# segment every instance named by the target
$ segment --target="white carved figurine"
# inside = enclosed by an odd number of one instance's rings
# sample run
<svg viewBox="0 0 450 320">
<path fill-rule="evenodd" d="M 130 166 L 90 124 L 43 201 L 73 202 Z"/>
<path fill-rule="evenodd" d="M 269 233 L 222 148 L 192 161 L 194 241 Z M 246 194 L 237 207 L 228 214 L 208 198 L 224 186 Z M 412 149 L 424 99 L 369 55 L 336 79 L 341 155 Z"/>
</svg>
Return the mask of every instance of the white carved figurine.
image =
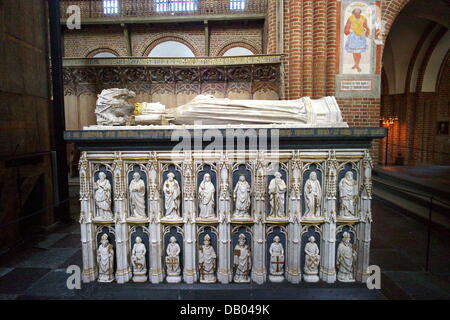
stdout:
<svg viewBox="0 0 450 320">
<path fill-rule="evenodd" d="M 321 216 L 321 205 L 322 191 L 319 180 L 318 181 L 316 172 L 311 172 L 309 179 L 306 181 L 304 189 L 305 207 L 306 209 L 305 213 L 305 217 L 310 218 L 316 218 Z"/>
<path fill-rule="evenodd" d="M 233 280 L 237 283 L 243 283 L 250 282 L 251 270 L 252 267 L 251 252 L 250 248 L 248 244 L 246 244 L 246 238 L 244 234 L 240 234 L 238 242 L 234 249 L 234 258 L 233 262 L 234 266 L 234 276 Z"/>
<path fill-rule="evenodd" d="M 273 282 L 281 282 L 284 278 L 284 262 L 285 264 L 284 250 L 283 246 L 280 242 L 280 236 L 275 236 L 272 243 L 269 248 L 270 258 L 270 274 L 269 279 Z"/>
<path fill-rule="evenodd" d="M 179 254 L 180 255 L 181 251 L 180 247 L 175 237 L 171 235 L 169 244 L 167 245 L 166 254 L 167 254 L 165 259 L 166 263 L 167 273 L 167 281 L 171 283 L 181 281 L 180 275 L 181 271 Z"/>
<path fill-rule="evenodd" d="M 215 192 L 215 188 L 211 180 L 210 174 L 206 173 L 199 187 L 198 193 L 199 199 L 199 206 L 200 210 L 199 217 L 202 218 L 211 218 L 215 217 L 215 201 L 214 196 Z"/>
<path fill-rule="evenodd" d="M 133 246 L 131 258 L 132 263 L 133 267 L 133 276 L 134 274 L 133 281 L 136 282 L 144 282 L 147 280 L 146 271 L 147 273 L 146 262 L 146 253 L 147 251 L 145 246 L 142 242 L 142 240 L 139 236 L 135 238 L 135 243 Z"/>
<path fill-rule="evenodd" d="M 135 93 L 127 89 L 112 88 L 103 90 L 98 96 L 95 112 L 97 119 L 97 124 L 100 125 L 120 125 L 118 126 L 125 125 L 127 122 L 129 117 L 134 110 L 134 106 L 126 101 L 129 99 L 135 97 Z"/>
<path fill-rule="evenodd" d="M 97 250 L 97 260 L 99 276 L 98 277 L 98 282 L 112 282 L 114 279 L 114 253 L 113 246 L 109 242 L 107 233 L 101 236 L 101 243 Z"/>
<path fill-rule="evenodd" d="M 347 171 L 344 178 L 343 177 L 339 183 L 340 207 L 340 217 L 354 217 L 356 214 L 356 203 L 358 194 L 358 190 L 357 181 L 353 177 L 353 171 Z"/>
<path fill-rule="evenodd" d="M 145 186 L 144 182 L 141 178 L 140 174 L 138 172 L 134 172 L 132 181 L 130 182 L 129 189 L 130 194 L 131 214 L 132 217 L 141 218 L 146 218 L 145 207 Z"/>
<path fill-rule="evenodd" d="M 216 267 L 216 259 L 217 257 L 215 252 L 213 246 L 211 246 L 211 238 L 207 233 L 204 238 L 203 245 L 200 246 L 199 251 L 199 264 L 200 282 L 205 283 L 211 283 L 216 282 L 216 277 L 215 273 Z"/>
<path fill-rule="evenodd" d="M 165 216 L 168 218 L 179 218 L 180 203 L 180 199 L 181 191 L 178 182 L 175 178 L 174 172 L 169 172 L 166 180 L 163 185 L 163 190 L 165 197 L 164 202 L 165 200 Z"/>
<path fill-rule="evenodd" d="M 306 282 L 319 282 L 318 272 L 319 274 L 319 265 L 320 261 L 319 248 L 315 240 L 315 236 L 309 237 L 309 242 L 305 246 L 304 253 L 305 251 L 305 256 L 304 273 L 303 277 Z"/>
<path fill-rule="evenodd" d="M 104 220 L 112 220 L 113 218 L 111 207 L 111 185 L 108 179 L 106 179 L 106 175 L 104 172 L 100 172 L 98 176 L 99 178 L 94 185 L 95 195 L 94 193 L 95 205 L 97 214 L 96 216 Z"/>
<path fill-rule="evenodd" d="M 276 177 L 271 180 L 269 185 L 270 201 L 271 209 L 270 216 L 276 218 L 281 218 L 285 216 L 285 195 L 287 188 L 286 184 L 281 177 L 281 173 L 277 172 L 273 175 Z"/>
<path fill-rule="evenodd" d="M 245 174 L 241 174 L 234 190 L 235 211 L 234 213 L 235 217 L 249 217 L 249 211 L 251 202 L 251 198 L 250 194 L 251 190 L 250 184 L 246 180 Z"/>
<path fill-rule="evenodd" d="M 353 247 L 353 245 L 351 242 L 351 237 L 348 232 L 344 232 L 342 240 L 338 246 L 337 257 L 337 261 L 336 266 L 338 271 L 337 274 L 337 279 L 342 282 L 351 282 L 355 281 L 354 276 L 354 267 L 356 260 L 356 251 Z"/>
</svg>

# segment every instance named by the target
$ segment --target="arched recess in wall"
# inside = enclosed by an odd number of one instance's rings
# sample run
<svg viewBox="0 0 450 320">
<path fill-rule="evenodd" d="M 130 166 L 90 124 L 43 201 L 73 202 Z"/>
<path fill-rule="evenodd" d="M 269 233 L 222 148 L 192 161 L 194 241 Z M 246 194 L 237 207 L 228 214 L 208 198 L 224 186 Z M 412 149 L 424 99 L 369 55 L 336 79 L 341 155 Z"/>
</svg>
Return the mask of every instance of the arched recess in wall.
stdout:
<svg viewBox="0 0 450 320">
<path fill-rule="evenodd" d="M 221 49 L 217 55 L 218 56 L 237 56 L 254 55 L 259 54 L 259 51 L 254 47 L 253 46 L 246 43 L 240 42 L 235 42 L 237 43 L 232 43 L 225 46 Z"/>
<path fill-rule="evenodd" d="M 99 48 L 92 51 L 87 54 L 87 58 L 100 58 L 115 57 L 119 57 L 120 55 L 118 52 L 112 49 L 106 48 Z"/>
<path fill-rule="evenodd" d="M 170 37 L 165 37 L 154 41 L 150 44 L 144 52 L 144 56 L 153 57 L 193 57 L 198 56 L 198 52 L 191 44 L 184 40 L 180 38 Z"/>
</svg>

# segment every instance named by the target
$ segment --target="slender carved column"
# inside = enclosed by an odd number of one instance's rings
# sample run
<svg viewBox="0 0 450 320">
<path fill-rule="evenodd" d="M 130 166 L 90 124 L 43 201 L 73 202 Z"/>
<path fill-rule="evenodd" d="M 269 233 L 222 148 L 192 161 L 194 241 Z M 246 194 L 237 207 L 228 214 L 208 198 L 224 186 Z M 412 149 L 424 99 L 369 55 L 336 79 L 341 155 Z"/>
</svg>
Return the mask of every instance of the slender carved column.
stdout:
<svg viewBox="0 0 450 320">
<path fill-rule="evenodd" d="M 302 183 L 300 163 L 297 156 L 294 153 L 294 158 L 290 162 L 290 167 L 292 179 L 291 184 L 289 207 L 289 219 L 288 232 L 287 251 L 286 276 L 287 280 L 292 283 L 299 283 L 301 280 L 301 256 L 300 252 L 301 244 L 300 240 L 301 226 L 301 195 Z"/>
<path fill-rule="evenodd" d="M 162 240 L 160 218 L 161 214 L 160 201 L 160 190 L 158 182 L 158 166 L 155 152 L 150 153 L 150 158 L 147 164 L 148 176 L 148 207 L 150 236 L 149 251 L 150 256 L 149 279 L 153 283 L 159 283 L 163 281 L 162 252 Z"/>
<path fill-rule="evenodd" d="M 252 252 L 253 256 L 252 258 L 253 262 L 251 278 L 255 283 L 261 284 L 265 282 L 267 275 L 265 265 L 265 233 L 264 226 L 265 228 L 264 220 L 266 192 L 266 177 L 267 179 L 266 166 L 263 153 L 259 153 L 255 163 L 255 183 L 254 212 L 253 239 Z"/>
<path fill-rule="evenodd" d="M 230 244 L 231 246 L 230 232 L 231 234 L 230 225 L 231 209 L 230 186 L 230 164 L 225 153 L 224 153 L 219 164 L 220 179 L 219 181 L 220 189 L 218 209 L 219 224 L 218 257 L 218 268 L 217 277 L 219 282 L 224 283 L 228 283 L 232 280 L 231 258 L 232 260 Z"/>
<path fill-rule="evenodd" d="M 93 196 L 92 190 L 90 182 L 91 177 L 89 169 L 89 165 L 86 152 L 83 152 L 80 158 L 79 165 L 80 187 L 80 223 L 83 263 L 83 271 L 82 276 L 83 282 L 87 283 L 93 281 L 97 278 L 96 258 L 95 249 L 95 239 L 92 222 L 92 217 L 93 211 L 91 199 Z"/>
<path fill-rule="evenodd" d="M 130 253 L 130 245 L 128 239 L 128 228 L 126 222 L 126 214 L 127 210 L 126 206 L 127 202 L 126 191 L 126 178 L 123 172 L 123 165 L 120 152 L 116 152 L 113 166 L 114 182 L 114 207 L 115 215 L 116 257 L 117 262 L 116 279 L 117 283 L 124 283 L 130 280 L 132 276 L 129 257 Z"/>
<path fill-rule="evenodd" d="M 332 150 L 327 161 L 326 192 L 325 204 L 326 216 L 325 223 L 323 224 L 323 228 L 321 251 L 320 279 L 329 283 L 333 283 L 336 281 L 335 260 L 336 232 L 336 196 L 337 174 L 337 163 L 334 152 Z"/>
<path fill-rule="evenodd" d="M 357 226 L 357 246 L 358 250 L 357 257 L 357 265 L 356 280 L 358 281 L 365 282 L 369 275 L 367 269 L 369 265 L 370 248 L 372 215 L 371 210 L 372 188 L 371 174 L 372 168 L 372 163 L 370 154 L 366 149 L 364 160 L 363 158 L 362 174 L 363 182 L 361 194 L 360 206 L 361 210 L 360 215 L 360 222 Z"/>
<path fill-rule="evenodd" d="M 196 215 L 195 198 L 195 183 L 194 174 L 195 172 L 193 167 L 192 154 L 188 150 L 185 154 L 185 158 L 183 164 L 183 198 L 184 238 L 184 261 L 183 278 L 186 283 L 193 283 L 197 281 L 196 264 L 196 240 L 195 219 Z"/>
</svg>

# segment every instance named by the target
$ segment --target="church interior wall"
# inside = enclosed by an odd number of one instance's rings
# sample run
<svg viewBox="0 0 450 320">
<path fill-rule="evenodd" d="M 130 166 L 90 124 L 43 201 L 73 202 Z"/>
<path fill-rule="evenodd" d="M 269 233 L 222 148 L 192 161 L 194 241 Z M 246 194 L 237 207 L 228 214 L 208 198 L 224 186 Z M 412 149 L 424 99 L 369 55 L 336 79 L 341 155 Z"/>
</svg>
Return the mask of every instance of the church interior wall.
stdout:
<svg viewBox="0 0 450 320">
<path fill-rule="evenodd" d="M 447 130 L 439 132 L 439 126 L 448 122 L 448 97 L 444 88 L 449 86 L 448 79 L 439 76 L 448 66 L 447 56 L 450 48 L 448 38 L 448 26 L 441 25 L 436 12 L 433 17 L 429 11 L 423 12 L 418 9 L 423 7 L 423 0 L 413 0 L 404 8 L 391 27 L 383 57 L 383 67 L 385 71 L 388 90 L 384 90 L 381 100 L 381 117 L 387 118 L 394 116 L 399 120 L 389 126 L 389 143 L 388 158 L 386 163 L 386 138 L 380 141 L 380 147 L 383 151 L 380 155 L 380 162 L 391 164 L 402 162 L 409 165 L 420 164 L 448 164 L 450 159 L 447 151 L 449 147 Z"/>
<path fill-rule="evenodd" d="M 51 158 L 51 119 L 49 86 L 46 12 L 48 12 L 44 1 L 20 1 L 20 15 L 18 1 L 5 1 L 1 3 L 0 18 L 0 86 L 1 123 L 0 146 L 0 200 L 1 204 L 0 215 L 0 252 L 4 252 L 36 234 L 39 227 L 50 227 L 56 220 L 52 207 L 53 201 L 52 163 Z"/>
</svg>

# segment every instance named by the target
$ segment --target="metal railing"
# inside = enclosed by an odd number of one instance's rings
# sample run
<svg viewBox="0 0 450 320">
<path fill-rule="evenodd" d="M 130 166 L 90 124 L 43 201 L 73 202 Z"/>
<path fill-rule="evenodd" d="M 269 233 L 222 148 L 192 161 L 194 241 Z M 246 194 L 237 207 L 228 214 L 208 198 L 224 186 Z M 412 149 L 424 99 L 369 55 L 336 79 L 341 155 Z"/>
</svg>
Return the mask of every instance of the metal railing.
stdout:
<svg viewBox="0 0 450 320">
<path fill-rule="evenodd" d="M 172 16 L 201 15 L 258 14 L 265 14 L 267 7 L 267 0 L 61 0 L 61 17 L 67 16 L 67 8 L 72 5 L 80 6 L 82 18 L 96 19 L 97 18 L 124 18 L 154 16 Z"/>
</svg>

